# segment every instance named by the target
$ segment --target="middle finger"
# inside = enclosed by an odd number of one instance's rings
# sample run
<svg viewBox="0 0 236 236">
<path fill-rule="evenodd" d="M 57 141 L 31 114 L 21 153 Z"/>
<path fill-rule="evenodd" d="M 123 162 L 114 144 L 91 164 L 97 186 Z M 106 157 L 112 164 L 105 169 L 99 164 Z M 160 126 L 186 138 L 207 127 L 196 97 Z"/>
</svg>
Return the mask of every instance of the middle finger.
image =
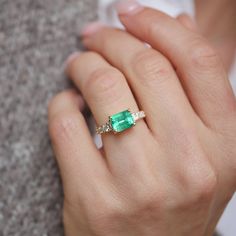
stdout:
<svg viewBox="0 0 236 236">
<path fill-rule="evenodd" d="M 134 93 L 137 100 L 141 107 L 147 114 L 147 123 L 153 133 L 159 137 L 168 138 L 176 132 L 176 121 L 181 127 L 181 124 L 185 126 L 197 118 L 188 100 L 172 65 L 161 53 L 151 48 L 149 48 L 142 42 L 126 32 L 107 27 L 103 27 L 89 34 L 84 32 L 84 43 L 88 48 L 97 52 L 104 56 L 111 64 L 121 70 L 125 75 Z M 89 32 L 89 30 L 85 30 L 85 32 Z"/>
</svg>

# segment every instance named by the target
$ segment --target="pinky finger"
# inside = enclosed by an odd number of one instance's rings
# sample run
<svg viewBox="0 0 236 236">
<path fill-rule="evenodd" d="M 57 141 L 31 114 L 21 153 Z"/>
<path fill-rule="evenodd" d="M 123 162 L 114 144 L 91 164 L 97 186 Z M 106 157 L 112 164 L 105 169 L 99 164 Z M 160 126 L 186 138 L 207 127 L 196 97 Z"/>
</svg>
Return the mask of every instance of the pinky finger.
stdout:
<svg viewBox="0 0 236 236">
<path fill-rule="evenodd" d="M 84 118 L 79 109 L 79 105 L 81 100 L 80 96 L 74 90 L 69 90 L 59 94 L 53 98 L 49 106 L 49 131 L 56 156 L 57 162 L 58 162 L 62 178 L 65 195 L 73 196 L 78 196 L 78 191 L 82 189 L 85 186 L 92 186 L 98 183 L 94 181 L 102 178 L 107 170 L 105 161 L 100 152 L 96 147 L 90 134 Z"/>
</svg>

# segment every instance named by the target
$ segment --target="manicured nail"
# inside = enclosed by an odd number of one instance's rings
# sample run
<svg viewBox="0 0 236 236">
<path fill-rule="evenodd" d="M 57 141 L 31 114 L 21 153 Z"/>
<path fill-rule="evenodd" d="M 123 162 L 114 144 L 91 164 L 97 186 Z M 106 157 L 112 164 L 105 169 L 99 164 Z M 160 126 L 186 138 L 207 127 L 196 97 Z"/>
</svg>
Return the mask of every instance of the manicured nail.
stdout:
<svg viewBox="0 0 236 236">
<path fill-rule="evenodd" d="M 85 37 L 89 36 L 99 31 L 100 29 L 104 28 L 105 25 L 102 23 L 98 21 L 90 23 L 82 29 L 81 34 L 84 38 Z"/>
<path fill-rule="evenodd" d="M 72 53 L 66 60 L 64 63 L 63 68 L 65 72 L 66 73 L 67 73 L 68 67 L 68 65 L 72 63 L 74 60 L 80 56 L 81 52 L 77 51 L 77 52 Z"/>
<path fill-rule="evenodd" d="M 118 1 L 115 5 L 116 9 L 118 13 L 118 14 L 123 15 L 133 15 L 143 10 L 144 7 L 137 1 L 135 0 L 122 0 Z"/>
</svg>

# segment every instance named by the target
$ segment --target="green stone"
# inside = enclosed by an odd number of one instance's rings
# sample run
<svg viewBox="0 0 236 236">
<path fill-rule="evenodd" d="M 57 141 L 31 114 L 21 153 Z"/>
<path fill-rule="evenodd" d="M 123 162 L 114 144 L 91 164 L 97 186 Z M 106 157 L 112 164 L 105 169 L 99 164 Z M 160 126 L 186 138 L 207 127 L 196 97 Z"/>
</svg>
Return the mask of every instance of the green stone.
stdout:
<svg viewBox="0 0 236 236">
<path fill-rule="evenodd" d="M 110 119 L 110 123 L 112 127 L 112 129 L 116 132 L 121 132 L 125 130 L 130 128 L 135 125 L 135 122 L 133 117 L 130 111 L 126 110 L 111 116 Z"/>
</svg>

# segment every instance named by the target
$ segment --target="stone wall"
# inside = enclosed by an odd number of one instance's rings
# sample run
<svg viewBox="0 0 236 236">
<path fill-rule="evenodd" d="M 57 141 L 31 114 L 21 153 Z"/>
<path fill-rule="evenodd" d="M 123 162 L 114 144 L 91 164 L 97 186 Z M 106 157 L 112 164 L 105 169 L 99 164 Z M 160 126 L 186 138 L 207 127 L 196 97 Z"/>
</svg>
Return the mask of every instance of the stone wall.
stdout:
<svg viewBox="0 0 236 236">
<path fill-rule="evenodd" d="M 0 0 L 0 236 L 58 236 L 63 235 L 61 220 L 62 192 L 58 171 L 51 148 L 47 128 L 47 103 L 52 96 L 69 85 L 63 73 L 63 63 L 69 54 L 81 46 L 78 40 L 78 35 L 81 28 L 85 23 L 94 19 L 97 5 L 95 0 Z"/>
</svg>

